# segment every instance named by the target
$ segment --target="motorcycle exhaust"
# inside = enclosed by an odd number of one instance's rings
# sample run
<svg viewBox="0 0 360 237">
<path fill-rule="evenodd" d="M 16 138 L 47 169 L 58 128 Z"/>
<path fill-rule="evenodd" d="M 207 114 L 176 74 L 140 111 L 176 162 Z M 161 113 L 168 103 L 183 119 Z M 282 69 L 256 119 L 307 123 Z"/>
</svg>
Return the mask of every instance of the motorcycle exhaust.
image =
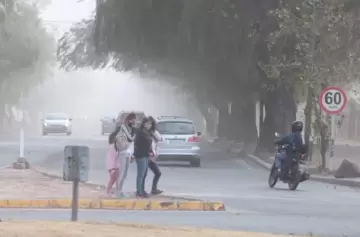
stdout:
<svg viewBox="0 0 360 237">
<path fill-rule="evenodd" d="M 310 174 L 306 172 L 305 171 L 302 175 L 300 182 L 303 182 L 310 179 Z"/>
</svg>

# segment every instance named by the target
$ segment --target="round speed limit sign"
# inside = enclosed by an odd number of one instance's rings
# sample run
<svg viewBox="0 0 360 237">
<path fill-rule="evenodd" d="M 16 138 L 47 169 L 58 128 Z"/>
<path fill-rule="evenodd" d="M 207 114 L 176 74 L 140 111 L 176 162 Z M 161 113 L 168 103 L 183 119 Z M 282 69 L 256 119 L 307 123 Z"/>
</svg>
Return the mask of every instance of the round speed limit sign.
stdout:
<svg viewBox="0 0 360 237">
<path fill-rule="evenodd" d="M 329 114 L 337 114 L 341 112 L 345 107 L 347 102 L 347 98 L 346 94 L 341 88 L 335 87 L 328 87 L 322 91 L 320 95 L 320 105 L 323 111 L 324 111 Z"/>
</svg>

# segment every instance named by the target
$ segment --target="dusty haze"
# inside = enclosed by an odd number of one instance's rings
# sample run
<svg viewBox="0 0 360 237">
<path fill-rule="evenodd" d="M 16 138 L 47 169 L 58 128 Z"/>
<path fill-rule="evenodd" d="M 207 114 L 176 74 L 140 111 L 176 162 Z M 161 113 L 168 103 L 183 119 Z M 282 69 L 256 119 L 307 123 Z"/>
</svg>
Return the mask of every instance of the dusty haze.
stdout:
<svg viewBox="0 0 360 237">
<path fill-rule="evenodd" d="M 66 112 L 74 118 L 74 136 L 77 130 L 87 134 L 100 132 L 100 123 L 99 121 L 102 116 L 115 116 L 122 110 L 138 110 L 143 111 L 148 115 L 158 116 L 163 115 L 174 115 L 185 116 L 193 120 L 197 125 L 199 131 L 203 131 L 203 120 L 201 115 L 197 108 L 189 101 L 189 96 L 181 92 L 173 86 L 150 78 L 143 78 L 131 73 L 127 73 L 115 72 L 111 70 L 66 72 L 61 70 L 56 70 L 52 76 L 42 85 L 35 89 L 23 100 L 22 107 L 31 112 L 31 124 L 38 124 L 42 114 L 53 112 Z"/>
</svg>

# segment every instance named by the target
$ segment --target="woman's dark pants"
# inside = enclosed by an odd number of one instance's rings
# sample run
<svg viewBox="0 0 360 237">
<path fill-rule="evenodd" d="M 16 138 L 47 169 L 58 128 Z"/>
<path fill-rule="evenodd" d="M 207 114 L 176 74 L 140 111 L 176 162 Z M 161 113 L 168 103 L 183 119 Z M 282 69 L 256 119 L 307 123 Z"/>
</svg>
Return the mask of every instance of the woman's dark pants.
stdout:
<svg viewBox="0 0 360 237">
<path fill-rule="evenodd" d="M 158 166 L 155 161 L 149 160 L 148 167 L 153 173 L 154 175 L 152 186 L 152 191 L 156 191 L 159 180 L 161 176 L 161 172 Z M 143 186 L 145 186 L 145 180 L 147 175 L 147 171 L 143 180 Z"/>
</svg>

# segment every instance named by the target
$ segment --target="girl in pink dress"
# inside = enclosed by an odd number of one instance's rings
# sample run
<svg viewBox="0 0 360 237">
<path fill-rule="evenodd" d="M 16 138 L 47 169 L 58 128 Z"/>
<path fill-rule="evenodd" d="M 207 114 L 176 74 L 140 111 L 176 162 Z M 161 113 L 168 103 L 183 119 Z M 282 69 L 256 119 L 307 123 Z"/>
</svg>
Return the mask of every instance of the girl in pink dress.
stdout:
<svg viewBox="0 0 360 237">
<path fill-rule="evenodd" d="M 108 195 L 112 195 L 112 189 L 118 178 L 119 174 L 119 170 L 118 153 L 115 149 L 113 142 L 111 145 L 110 143 L 108 148 L 107 155 L 107 161 L 106 159 L 107 164 L 107 168 L 109 175 L 109 181 L 107 187 L 107 193 Z"/>
</svg>

